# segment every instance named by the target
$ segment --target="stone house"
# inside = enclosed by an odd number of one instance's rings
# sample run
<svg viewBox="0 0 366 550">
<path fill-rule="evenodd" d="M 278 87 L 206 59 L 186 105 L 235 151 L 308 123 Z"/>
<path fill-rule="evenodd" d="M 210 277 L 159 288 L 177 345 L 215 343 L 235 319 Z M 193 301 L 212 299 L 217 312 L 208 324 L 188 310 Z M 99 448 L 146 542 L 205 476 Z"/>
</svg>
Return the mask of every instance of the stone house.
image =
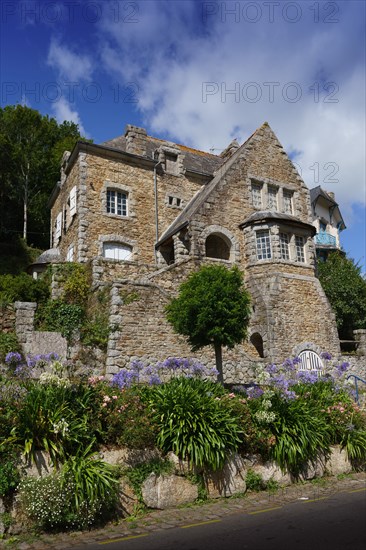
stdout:
<svg viewBox="0 0 366 550">
<path fill-rule="evenodd" d="M 333 251 L 341 251 L 340 238 L 340 234 L 346 227 L 337 202 L 335 200 L 335 196 L 333 192 L 323 190 L 320 185 L 310 190 L 310 193 L 313 221 L 316 230 L 316 234 L 314 238 L 316 249 L 317 258 L 322 261 L 326 261 L 328 254 Z"/>
<path fill-rule="evenodd" d="M 223 350 L 224 375 L 226 382 L 246 382 L 257 362 L 282 361 L 287 357 L 304 351 L 308 354 L 325 350 L 335 354 L 339 354 L 339 344 L 334 315 L 315 273 L 316 252 L 313 237 L 316 231 L 313 224 L 310 193 L 269 125 L 265 123 L 240 146 L 235 139 L 219 156 L 149 136 L 144 129 L 128 125 L 124 135 L 98 145 L 81 142 L 63 156 L 60 181 L 51 195 L 51 249 L 57 249 L 62 262 L 71 261 L 91 264 L 94 286 L 110 284 L 111 290 L 110 324 L 118 323 L 119 329 L 110 336 L 107 355 L 107 374 L 111 375 L 129 364 L 131 359 L 160 360 L 170 356 L 198 357 L 204 363 L 214 365 L 214 351 L 208 348 L 193 355 L 185 339 L 173 333 L 165 318 L 164 307 L 190 272 L 206 262 L 238 266 L 244 273 L 246 286 L 252 297 L 252 311 L 248 339 L 233 350 Z"/>
</svg>

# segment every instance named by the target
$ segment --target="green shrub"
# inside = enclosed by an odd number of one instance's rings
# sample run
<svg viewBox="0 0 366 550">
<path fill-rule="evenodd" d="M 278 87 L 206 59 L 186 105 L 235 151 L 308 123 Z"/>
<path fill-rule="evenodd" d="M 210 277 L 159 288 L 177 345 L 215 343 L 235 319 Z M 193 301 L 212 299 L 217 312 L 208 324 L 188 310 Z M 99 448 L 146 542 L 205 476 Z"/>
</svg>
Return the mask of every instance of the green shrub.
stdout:
<svg viewBox="0 0 366 550">
<path fill-rule="evenodd" d="M 275 419 L 270 422 L 271 429 L 276 441 L 271 452 L 273 458 L 279 465 L 283 471 L 288 471 L 297 478 L 307 463 L 313 463 L 319 455 L 329 456 L 332 442 L 332 430 L 325 418 L 320 412 L 321 405 L 300 397 L 292 400 L 287 400 L 276 393 L 270 402 L 272 402 L 271 413 L 275 415 Z"/>
<path fill-rule="evenodd" d="M 75 454 L 79 447 L 84 447 L 96 438 L 90 422 L 90 407 L 88 403 L 94 394 L 93 388 L 88 388 L 81 385 L 77 386 L 70 385 L 42 384 L 36 382 L 30 385 L 22 403 L 15 416 L 15 423 L 8 442 L 22 446 L 26 456 L 34 459 L 36 450 L 44 450 L 50 453 L 50 458 L 54 464 L 62 462 L 69 456 Z"/>
<path fill-rule="evenodd" d="M 67 303 L 76 305 L 85 306 L 87 301 L 90 288 L 90 274 L 86 265 L 69 262 L 64 264 L 55 266 L 53 268 L 53 273 L 57 276 L 57 280 L 62 284 L 63 295 L 62 299 Z"/>
<path fill-rule="evenodd" d="M 101 422 L 101 441 L 105 444 L 112 444 L 141 449 L 154 446 L 156 441 L 157 433 L 157 426 L 150 408 L 144 398 L 143 394 L 146 389 L 140 386 L 135 386 L 121 390 L 117 387 L 104 384 L 99 385 L 99 401 L 101 404 L 101 410 L 100 414 Z"/>
<path fill-rule="evenodd" d="M 0 332 L 0 363 L 3 363 L 7 354 L 10 352 L 20 352 L 20 345 L 17 336 L 15 332 L 10 332 L 6 333 L 4 332 Z M 1 315 L 1 308 L 0 313 Z"/>
<path fill-rule="evenodd" d="M 18 498 L 22 512 L 28 519 L 36 530 L 47 531 L 66 530 L 77 526 L 77 518 L 71 509 L 70 505 L 75 488 L 73 482 L 64 483 L 60 472 L 50 475 L 37 478 L 29 476 L 21 481 L 18 490 Z"/>
<path fill-rule="evenodd" d="M 261 475 L 255 472 L 251 469 L 248 469 L 245 480 L 246 484 L 247 490 L 256 491 L 261 491 L 265 489 L 266 485 Z"/>
<path fill-rule="evenodd" d="M 46 301 L 49 296 L 49 288 L 47 283 L 45 280 L 39 279 L 36 280 L 26 273 L 22 273 L 18 275 L 0 275 L 0 303 L 12 303 L 16 301 L 35 302 L 41 303 Z"/>
<path fill-rule="evenodd" d="M 20 479 L 20 475 L 18 469 L 18 461 L 19 459 L 17 455 L 14 451 L 7 449 L 6 451 L 0 452 L 0 498 L 8 495 L 15 490 L 18 484 Z"/>
<path fill-rule="evenodd" d="M 93 452 L 90 444 L 87 448 L 81 451 L 75 456 L 70 456 L 65 463 L 62 470 L 63 475 L 62 484 L 64 487 L 68 487 L 70 483 L 74 486 L 74 492 L 71 498 L 70 507 L 78 515 L 83 527 L 89 526 L 95 522 L 98 517 L 109 515 L 116 510 L 117 506 L 119 491 L 118 482 L 118 469 L 115 467 L 97 458 Z"/>
<path fill-rule="evenodd" d="M 182 459 L 188 459 L 196 466 L 206 466 L 215 470 L 222 466 L 228 454 L 237 449 L 241 441 L 242 431 L 236 418 L 220 402 L 216 397 L 224 395 L 224 391 L 218 384 L 193 378 L 176 378 L 162 386 L 158 386 L 152 394 L 151 404 L 159 430 L 157 443 L 164 452 L 172 451 Z"/>
<path fill-rule="evenodd" d="M 95 313 L 94 318 L 90 319 L 86 319 L 82 326 L 81 331 L 81 340 L 84 345 L 92 347 L 97 347 L 105 352 L 107 348 L 109 336 L 114 329 L 115 328 L 109 326 L 109 317 L 108 312 Z"/>
<path fill-rule="evenodd" d="M 85 317 L 85 309 L 80 305 L 67 303 L 61 299 L 50 300 L 37 311 L 36 320 L 38 330 L 60 332 L 65 337 L 70 340 L 75 330 L 77 330 L 81 327 Z"/>
</svg>

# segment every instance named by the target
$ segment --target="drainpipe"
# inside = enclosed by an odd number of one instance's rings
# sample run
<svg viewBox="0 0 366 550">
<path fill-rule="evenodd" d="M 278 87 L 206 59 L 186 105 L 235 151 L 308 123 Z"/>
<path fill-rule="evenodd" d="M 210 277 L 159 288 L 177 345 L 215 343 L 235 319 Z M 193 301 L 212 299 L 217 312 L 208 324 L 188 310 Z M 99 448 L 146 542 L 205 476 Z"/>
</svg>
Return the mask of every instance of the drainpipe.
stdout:
<svg viewBox="0 0 366 550">
<path fill-rule="evenodd" d="M 154 188 L 155 210 L 155 227 L 156 239 L 156 243 L 158 242 L 159 234 L 159 228 L 158 207 L 158 199 L 157 178 L 157 167 L 163 162 L 159 161 L 154 167 Z M 154 247 L 155 262 L 157 266 L 157 262 L 158 264 L 157 257 L 157 251 L 154 245 Z"/>
</svg>

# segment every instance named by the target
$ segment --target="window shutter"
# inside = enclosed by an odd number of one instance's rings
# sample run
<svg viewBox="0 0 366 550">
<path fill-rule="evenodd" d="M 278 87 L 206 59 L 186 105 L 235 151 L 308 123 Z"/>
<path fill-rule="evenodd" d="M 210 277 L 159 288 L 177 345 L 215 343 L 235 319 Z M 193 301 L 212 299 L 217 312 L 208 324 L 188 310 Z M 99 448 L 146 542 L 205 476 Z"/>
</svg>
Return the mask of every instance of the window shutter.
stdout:
<svg viewBox="0 0 366 550">
<path fill-rule="evenodd" d="M 70 197 L 70 217 L 74 216 L 76 213 L 76 186 L 75 186 L 71 189 L 69 199 Z"/>
<path fill-rule="evenodd" d="M 62 230 L 62 212 L 61 212 L 57 215 L 56 222 L 55 238 L 56 240 L 60 239 Z"/>
</svg>

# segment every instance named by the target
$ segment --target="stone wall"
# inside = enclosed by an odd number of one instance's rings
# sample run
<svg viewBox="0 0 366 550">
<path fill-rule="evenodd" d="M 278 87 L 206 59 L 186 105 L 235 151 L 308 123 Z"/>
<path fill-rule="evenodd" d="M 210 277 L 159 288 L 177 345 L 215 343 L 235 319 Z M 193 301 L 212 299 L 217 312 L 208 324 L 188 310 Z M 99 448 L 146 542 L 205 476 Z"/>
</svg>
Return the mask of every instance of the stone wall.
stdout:
<svg viewBox="0 0 366 550">
<path fill-rule="evenodd" d="M 277 483 L 282 489 L 297 481 L 288 474 L 281 471 L 277 464 L 271 461 L 263 462 L 259 456 L 242 456 L 234 453 L 225 463 L 222 469 L 214 472 L 208 471 L 203 471 L 203 479 L 208 498 L 213 499 L 223 498 L 245 493 L 247 489 L 246 477 L 249 470 L 257 474 L 264 483 L 271 480 Z M 186 461 L 181 460 L 172 453 L 168 453 L 167 458 L 174 464 L 174 471 L 170 474 L 157 475 L 153 472 L 142 482 L 141 491 L 144 504 L 150 509 L 167 509 L 195 502 L 198 497 L 198 486 L 192 480 L 191 473 L 195 472 Z M 337 476 L 347 474 L 353 470 L 345 450 L 341 450 L 339 446 L 333 446 L 330 455 L 327 459 L 321 457 L 314 463 L 306 465 L 300 475 L 300 481 L 310 480 L 328 475 Z M 159 452 L 153 450 L 149 453 L 122 448 L 112 450 L 102 450 L 99 455 L 105 462 L 125 468 L 146 462 L 154 456 L 160 456 Z M 25 475 L 39 477 L 45 476 L 52 473 L 48 454 L 44 452 L 37 452 L 35 463 L 23 460 L 22 467 Z M 133 514 L 139 501 L 137 496 L 125 478 L 122 478 L 120 484 L 120 509 L 125 517 Z M 13 503 L 5 503 L 0 496 L 0 535 L 7 531 L 1 515 L 4 511 L 12 515 L 13 523 L 7 534 L 19 534 L 22 530 L 22 518 L 17 515 L 16 499 Z"/>
<path fill-rule="evenodd" d="M 53 352 L 57 353 L 62 359 L 67 359 L 67 341 L 59 332 L 43 332 L 34 330 L 34 320 L 37 304 L 29 302 L 15 302 L 14 306 L 16 319 L 15 324 L 15 328 L 18 339 L 24 354 L 29 355 L 47 354 Z"/>
<path fill-rule="evenodd" d="M 0 332 L 4 332 L 6 333 L 15 331 L 16 316 L 15 309 L 13 304 L 5 304 L 0 306 Z"/>
</svg>

